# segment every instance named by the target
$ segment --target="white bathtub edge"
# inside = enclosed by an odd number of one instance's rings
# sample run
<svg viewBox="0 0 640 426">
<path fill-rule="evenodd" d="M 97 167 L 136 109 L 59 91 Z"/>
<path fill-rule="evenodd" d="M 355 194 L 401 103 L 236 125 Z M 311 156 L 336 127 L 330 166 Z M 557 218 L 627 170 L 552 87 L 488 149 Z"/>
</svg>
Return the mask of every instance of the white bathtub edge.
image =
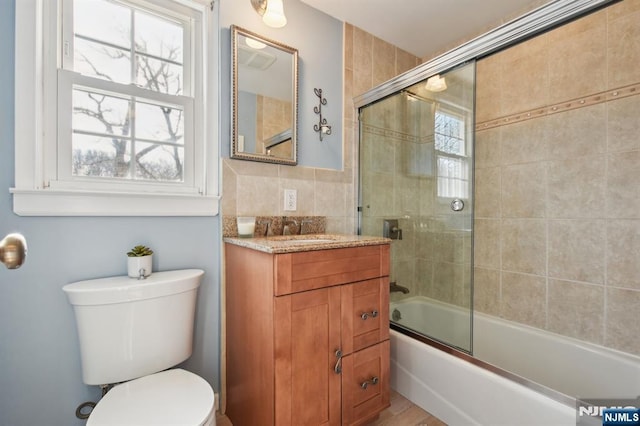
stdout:
<svg viewBox="0 0 640 426">
<path fill-rule="evenodd" d="M 391 335 L 391 386 L 406 398 L 450 425 L 511 425 L 515 422 L 520 425 L 549 425 L 576 426 L 575 408 L 567 406 L 514 382 L 392 330 Z"/>
</svg>

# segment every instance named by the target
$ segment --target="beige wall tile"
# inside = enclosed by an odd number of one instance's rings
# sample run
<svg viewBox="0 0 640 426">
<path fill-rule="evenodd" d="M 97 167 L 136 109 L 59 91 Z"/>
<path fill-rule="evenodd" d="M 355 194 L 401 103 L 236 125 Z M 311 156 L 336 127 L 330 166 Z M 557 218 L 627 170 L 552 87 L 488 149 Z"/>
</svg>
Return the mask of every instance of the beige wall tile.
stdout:
<svg viewBox="0 0 640 426">
<path fill-rule="evenodd" d="M 606 90 L 607 86 L 607 62 L 606 43 L 607 39 L 606 12 L 600 11 L 574 21 L 563 26 L 561 31 L 553 31 L 549 33 L 549 102 L 555 103 Z"/>
<path fill-rule="evenodd" d="M 494 167 L 500 165 L 501 158 L 501 154 L 500 150 L 501 144 L 502 127 L 489 129 L 476 132 L 475 137 L 475 150 L 474 154 L 475 158 L 475 168 L 480 169 L 490 167 Z"/>
<path fill-rule="evenodd" d="M 607 285 L 612 286 L 630 288 L 640 290 L 640 220 L 635 219 L 633 220 L 616 220 L 608 222 L 607 231 Z"/>
<path fill-rule="evenodd" d="M 506 126 L 501 127 L 501 165 L 508 165 L 541 161 L 548 158 L 550 139 L 550 135 L 548 127 L 548 121 L 544 118 L 541 118 L 524 121 Z"/>
<path fill-rule="evenodd" d="M 498 167 L 476 170 L 474 183 L 475 187 L 474 204 L 475 216 L 479 218 L 497 218 L 501 217 L 501 169 Z"/>
<path fill-rule="evenodd" d="M 401 49 L 396 48 L 396 56 L 395 75 L 399 75 L 417 66 L 420 62 L 419 58 Z"/>
<path fill-rule="evenodd" d="M 549 93 L 548 35 L 544 34 L 519 44 L 516 48 L 508 49 L 495 55 L 495 57 L 502 61 L 501 77 L 502 87 L 501 94 L 502 114 L 507 115 L 540 107 L 548 103 Z M 526 78 L 531 76 L 535 78 Z"/>
<path fill-rule="evenodd" d="M 345 184 L 341 183 L 322 182 L 316 181 L 314 190 L 315 198 L 315 205 L 312 213 L 317 216 L 338 217 L 345 217 L 348 213 L 346 207 L 346 197 Z"/>
<path fill-rule="evenodd" d="M 477 267 L 482 267 L 494 269 L 500 269 L 501 265 L 500 250 L 500 235 L 501 229 L 500 224 L 500 220 L 490 219 L 475 219 L 474 234 L 475 232 L 474 253 L 474 265 Z"/>
<path fill-rule="evenodd" d="M 502 220 L 501 235 L 502 269 L 508 271 L 528 273 L 539 275 L 546 275 L 546 228 L 544 220 L 530 219 L 506 219 Z"/>
<path fill-rule="evenodd" d="M 373 86 L 379 85 L 395 76 L 395 67 L 396 61 L 395 52 L 396 50 L 394 46 L 387 42 L 376 37 L 373 37 L 373 78 L 372 82 Z"/>
<path fill-rule="evenodd" d="M 604 342 L 604 286 L 596 285 L 549 279 L 548 311 L 548 330 L 567 336 L 600 344 Z"/>
<path fill-rule="evenodd" d="M 568 159 L 580 156 L 606 152 L 607 110 L 605 104 L 597 104 L 592 106 L 576 109 L 548 116 L 543 120 L 547 121 L 549 144 L 548 142 L 549 158 L 554 159 Z"/>
<path fill-rule="evenodd" d="M 605 345 L 610 347 L 634 354 L 640 355 L 640 321 L 638 321 L 638 306 L 640 306 L 640 291 L 614 288 L 608 288 L 606 307 L 607 311 L 605 335 Z"/>
<path fill-rule="evenodd" d="M 503 318 L 539 328 L 545 328 L 546 322 L 546 279 L 543 277 L 516 273 L 502 272 L 502 290 L 501 313 Z"/>
<path fill-rule="evenodd" d="M 629 0 L 625 1 L 618 2 L 606 8 L 607 14 L 608 12 L 609 25 L 615 25 L 615 20 L 622 17 L 632 14 L 636 12 L 640 12 L 640 1 L 636 0 Z"/>
<path fill-rule="evenodd" d="M 640 67 L 637 66 L 640 61 L 640 11 L 636 11 L 615 17 L 609 21 L 607 38 L 608 46 L 608 88 L 615 88 L 626 85 L 636 83 L 640 80 Z M 629 5 L 627 10 L 630 12 L 638 5 Z M 637 1 L 626 1 L 622 3 L 637 3 Z"/>
<path fill-rule="evenodd" d="M 500 271 L 475 267 L 474 270 L 474 310 L 491 315 L 500 316 Z"/>
<path fill-rule="evenodd" d="M 607 147 L 609 152 L 633 150 L 640 150 L 640 120 L 640 96 L 633 96 L 616 100 L 607 103 L 607 115 L 608 119 L 607 126 Z"/>
<path fill-rule="evenodd" d="M 501 195 L 502 203 L 501 212 L 503 217 L 512 217 L 535 218 L 545 217 L 546 173 L 546 168 L 544 163 L 540 162 L 538 163 L 522 164 L 505 167 L 502 170 L 502 190 Z"/>
<path fill-rule="evenodd" d="M 261 215 L 268 216 L 280 213 L 282 209 L 279 200 L 283 200 L 279 187 L 278 179 L 267 179 L 257 176 L 238 175 L 237 178 L 237 187 L 236 191 L 237 203 L 237 215 Z"/>
<path fill-rule="evenodd" d="M 605 222 L 601 220 L 550 220 L 549 225 L 549 257 L 548 261 L 550 277 L 599 284 L 604 284 L 604 260 Z"/>
<path fill-rule="evenodd" d="M 607 160 L 607 181 L 606 194 L 607 216 L 611 218 L 640 218 L 640 151 L 609 154 Z"/>
<path fill-rule="evenodd" d="M 490 56 L 480 60 L 476 64 L 476 81 L 483 84 L 476 84 L 476 122 L 480 123 L 503 116 L 501 99 L 503 86 L 501 77 L 502 67 L 501 56 Z"/>
<path fill-rule="evenodd" d="M 605 213 L 605 201 L 604 197 L 605 191 L 606 162 L 603 155 L 586 156 L 557 161 L 548 162 L 548 198 L 547 213 L 550 218 L 602 218 Z"/>
<path fill-rule="evenodd" d="M 373 58 L 373 36 L 370 34 L 354 26 L 353 31 L 353 83 L 353 94 L 356 96 L 363 94 L 373 86 L 373 68 L 372 64 Z"/>
</svg>

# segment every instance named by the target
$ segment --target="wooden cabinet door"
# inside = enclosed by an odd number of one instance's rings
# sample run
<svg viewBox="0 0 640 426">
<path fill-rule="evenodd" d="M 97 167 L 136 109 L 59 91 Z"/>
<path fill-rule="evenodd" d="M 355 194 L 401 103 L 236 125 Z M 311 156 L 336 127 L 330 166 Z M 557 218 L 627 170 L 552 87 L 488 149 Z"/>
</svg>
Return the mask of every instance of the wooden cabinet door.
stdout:
<svg viewBox="0 0 640 426">
<path fill-rule="evenodd" d="M 339 425 L 341 420 L 341 376 L 333 371 L 338 359 L 335 352 L 340 348 L 340 287 L 331 287 L 283 296 L 274 298 L 275 356 L 275 425 Z"/>
<path fill-rule="evenodd" d="M 343 425 L 361 425 L 371 420 L 386 408 L 390 406 L 390 378 L 389 374 L 390 350 L 389 339 L 378 344 L 343 357 L 342 406 L 342 419 Z"/>
</svg>

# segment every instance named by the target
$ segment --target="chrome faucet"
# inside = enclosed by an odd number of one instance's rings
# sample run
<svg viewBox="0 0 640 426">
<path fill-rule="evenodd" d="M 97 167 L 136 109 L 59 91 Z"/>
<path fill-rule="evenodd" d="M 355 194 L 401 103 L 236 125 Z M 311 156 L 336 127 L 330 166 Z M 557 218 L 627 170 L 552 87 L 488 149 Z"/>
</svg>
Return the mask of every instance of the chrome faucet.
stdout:
<svg viewBox="0 0 640 426">
<path fill-rule="evenodd" d="M 402 292 L 403 294 L 407 294 L 411 291 L 408 288 L 400 285 L 396 284 L 395 280 L 394 282 L 390 282 L 390 292 Z"/>
<path fill-rule="evenodd" d="M 263 225 L 265 225 L 263 237 L 267 237 L 274 234 L 273 233 L 271 229 L 271 220 L 266 219 L 258 221 L 258 224 Z"/>
<path fill-rule="evenodd" d="M 293 219 L 284 219 L 283 222 L 284 226 L 283 227 L 283 235 L 294 235 L 299 234 L 297 221 Z M 291 225 L 293 225 L 293 229 L 292 230 Z"/>
</svg>

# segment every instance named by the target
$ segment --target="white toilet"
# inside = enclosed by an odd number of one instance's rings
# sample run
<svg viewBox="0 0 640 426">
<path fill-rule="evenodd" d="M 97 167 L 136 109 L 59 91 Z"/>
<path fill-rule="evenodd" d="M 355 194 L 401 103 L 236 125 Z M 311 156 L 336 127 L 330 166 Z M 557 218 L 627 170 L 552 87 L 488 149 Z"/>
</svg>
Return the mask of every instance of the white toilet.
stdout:
<svg viewBox="0 0 640 426">
<path fill-rule="evenodd" d="M 214 394 L 210 385 L 201 377 L 181 369 L 168 369 L 189 358 L 192 352 L 193 329 L 197 291 L 204 271 L 195 269 L 155 272 L 146 279 L 138 280 L 125 276 L 83 281 L 65 285 L 63 289 L 74 308 L 81 352 L 83 380 L 87 385 L 102 385 L 118 383 L 97 404 L 88 418 L 87 426 L 162 425 L 197 426 L 215 426 Z"/>
</svg>

